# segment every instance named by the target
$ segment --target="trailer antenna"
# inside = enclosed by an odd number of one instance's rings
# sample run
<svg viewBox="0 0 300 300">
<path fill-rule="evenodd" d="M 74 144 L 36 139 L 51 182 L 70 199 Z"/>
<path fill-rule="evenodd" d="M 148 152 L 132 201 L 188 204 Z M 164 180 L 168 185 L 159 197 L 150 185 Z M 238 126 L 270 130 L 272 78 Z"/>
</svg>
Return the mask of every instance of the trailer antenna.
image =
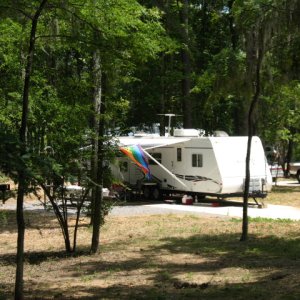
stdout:
<svg viewBox="0 0 300 300">
<path fill-rule="evenodd" d="M 170 136 L 171 128 L 171 121 L 172 117 L 179 116 L 183 116 L 181 115 L 171 113 L 167 113 L 165 114 L 156 114 L 159 115 L 168 117 L 168 127 L 166 135 L 168 137 Z"/>
</svg>

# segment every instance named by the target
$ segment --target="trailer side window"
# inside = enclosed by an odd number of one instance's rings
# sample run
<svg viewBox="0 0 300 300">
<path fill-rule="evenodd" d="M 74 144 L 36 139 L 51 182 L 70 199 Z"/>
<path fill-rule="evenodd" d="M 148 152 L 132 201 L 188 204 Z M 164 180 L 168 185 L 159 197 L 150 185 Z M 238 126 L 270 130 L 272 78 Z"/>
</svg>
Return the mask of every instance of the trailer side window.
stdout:
<svg viewBox="0 0 300 300">
<path fill-rule="evenodd" d="M 152 153 L 151 156 L 153 156 L 154 160 L 155 158 L 160 164 L 162 161 L 162 154 L 160 153 Z M 152 165 L 156 165 L 156 161 L 155 163 L 150 157 L 149 162 L 149 164 Z"/>
<path fill-rule="evenodd" d="M 203 167 L 203 155 L 201 154 L 192 154 L 192 167 Z"/>
<path fill-rule="evenodd" d="M 177 148 L 177 161 L 182 161 L 182 148 Z"/>
</svg>

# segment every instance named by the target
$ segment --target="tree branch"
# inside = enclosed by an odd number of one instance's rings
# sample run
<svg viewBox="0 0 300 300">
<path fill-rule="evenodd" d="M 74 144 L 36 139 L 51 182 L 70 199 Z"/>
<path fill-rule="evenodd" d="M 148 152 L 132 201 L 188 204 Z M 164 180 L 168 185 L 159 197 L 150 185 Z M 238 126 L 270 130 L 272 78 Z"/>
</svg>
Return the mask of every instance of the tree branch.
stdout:
<svg viewBox="0 0 300 300">
<path fill-rule="evenodd" d="M 16 7 L 8 6 L 6 6 L 0 5 L 0 10 L 1 8 L 8 9 L 20 12 L 21 14 L 28 18 L 32 20 L 33 18 L 32 16 L 28 14 L 24 11 Z"/>
<path fill-rule="evenodd" d="M 91 29 L 100 33 L 102 33 L 102 31 L 91 23 L 84 19 L 76 13 L 73 11 L 71 11 L 71 10 L 64 7 L 56 6 L 54 5 L 49 7 L 52 8 L 60 9 L 69 13 L 77 19 L 85 24 L 87 24 Z"/>
</svg>

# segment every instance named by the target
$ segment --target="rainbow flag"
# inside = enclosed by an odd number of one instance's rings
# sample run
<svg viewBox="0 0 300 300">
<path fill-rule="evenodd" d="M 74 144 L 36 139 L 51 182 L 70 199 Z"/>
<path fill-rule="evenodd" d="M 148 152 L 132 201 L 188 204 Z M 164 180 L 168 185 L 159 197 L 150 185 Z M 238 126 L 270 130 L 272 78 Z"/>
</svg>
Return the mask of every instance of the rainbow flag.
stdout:
<svg viewBox="0 0 300 300">
<path fill-rule="evenodd" d="M 131 146 L 125 147 L 120 147 L 120 150 L 132 160 L 137 166 L 141 168 L 142 172 L 146 175 L 147 179 L 150 179 L 151 177 L 150 171 L 148 163 L 148 160 L 144 154 L 144 153 L 140 145 L 135 145 Z"/>
</svg>

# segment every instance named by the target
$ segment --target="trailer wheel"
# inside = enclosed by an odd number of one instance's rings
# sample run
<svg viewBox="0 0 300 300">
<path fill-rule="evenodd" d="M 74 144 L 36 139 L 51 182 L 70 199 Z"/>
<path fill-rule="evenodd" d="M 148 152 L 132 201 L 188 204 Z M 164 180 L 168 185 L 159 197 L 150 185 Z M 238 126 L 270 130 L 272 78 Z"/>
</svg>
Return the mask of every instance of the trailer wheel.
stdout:
<svg viewBox="0 0 300 300">
<path fill-rule="evenodd" d="M 159 188 L 157 187 L 155 187 L 152 192 L 153 199 L 157 201 L 161 199 L 161 192 Z"/>
<path fill-rule="evenodd" d="M 149 200 L 151 196 L 151 190 L 148 186 L 144 186 L 143 190 L 143 194 L 145 199 Z"/>
<path fill-rule="evenodd" d="M 300 171 L 299 169 L 296 175 L 296 177 L 299 183 L 300 183 Z"/>
</svg>

